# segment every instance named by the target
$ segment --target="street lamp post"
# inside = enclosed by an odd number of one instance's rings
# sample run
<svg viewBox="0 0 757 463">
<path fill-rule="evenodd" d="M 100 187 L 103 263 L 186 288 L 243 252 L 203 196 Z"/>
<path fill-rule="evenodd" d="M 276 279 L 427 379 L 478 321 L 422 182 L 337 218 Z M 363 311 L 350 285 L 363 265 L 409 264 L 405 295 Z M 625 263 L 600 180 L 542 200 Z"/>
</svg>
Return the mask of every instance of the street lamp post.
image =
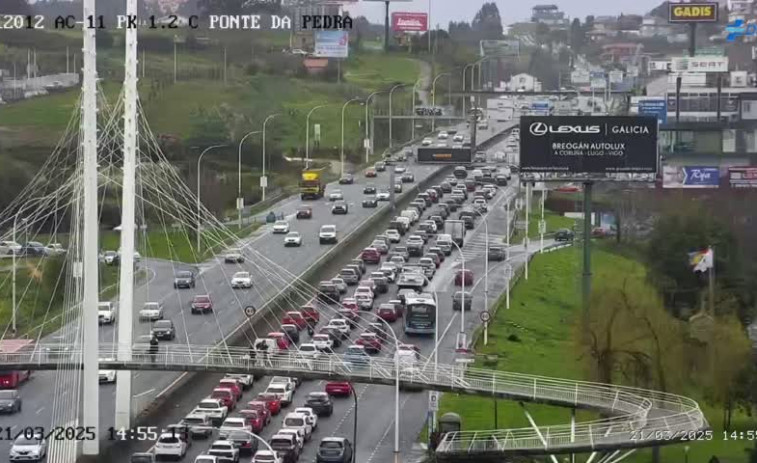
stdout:
<svg viewBox="0 0 757 463">
<path fill-rule="evenodd" d="M 306 117 L 306 135 L 305 158 L 305 169 L 309 168 L 310 157 L 309 156 L 309 135 L 310 129 L 309 120 L 311 115 L 317 110 L 325 107 L 329 105 L 320 105 L 311 109 L 308 113 Z"/>
<path fill-rule="evenodd" d="M 462 81 L 463 93 L 464 93 L 466 89 L 466 73 L 468 68 L 471 67 L 475 68 L 475 66 L 480 65 L 481 62 L 489 57 L 484 57 L 472 63 L 466 64 L 463 69 L 462 77 L 463 83 Z M 470 84 L 471 92 L 474 88 L 473 81 L 473 68 L 471 71 Z M 462 108 L 464 117 L 466 113 L 466 108 L 465 104 L 466 102 L 466 98 L 463 94 L 463 106 Z M 480 66 L 479 68 L 479 79 L 480 77 Z"/>
<path fill-rule="evenodd" d="M 197 163 L 197 192 L 196 203 L 197 221 L 196 242 L 197 254 L 200 255 L 201 247 L 201 210 L 200 212 L 201 204 L 201 186 L 200 182 L 201 176 L 201 161 L 204 155 L 211 150 L 217 148 L 224 147 L 227 145 L 214 145 L 207 148 L 202 152 L 198 158 Z"/>
<path fill-rule="evenodd" d="M 418 79 L 413 87 L 412 94 L 412 114 L 411 112 L 412 119 L 411 136 L 411 140 L 415 140 L 415 134 L 416 112 L 416 89 L 418 84 L 422 82 L 422 79 Z"/>
<path fill-rule="evenodd" d="M 387 321 L 373 313 L 376 319 L 383 323 L 387 327 L 395 342 L 395 414 L 394 437 L 394 459 L 395 463 L 399 463 L 399 355 L 397 355 L 400 343 L 396 334 Z"/>
<path fill-rule="evenodd" d="M 266 197 L 267 180 L 266 173 L 266 126 L 268 121 L 280 115 L 281 114 L 276 113 L 268 116 L 264 121 L 262 131 L 262 175 L 260 180 L 260 184 L 262 192 L 262 201 L 265 201 Z"/>
<path fill-rule="evenodd" d="M 432 111 L 434 110 L 435 106 L 435 94 L 436 96 L 435 88 L 437 80 L 441 77 L 445 76 L 449 76 L 452 75 L 448 72 L 446 72 L 438 75 L 433 79 L 432 84 Z M 437 115 L 433 114 L 432 121 L 432 133 L 435 129 L 435 124 L 436 116 Z"/>
<path fill-rule="evenodd" d="M 356 463 L 357 443 L 357 436 L 358 414 L 358 395 L 352 383 L 350 382 L 350 386 L 353 396 L 355 408 L 355 413 L 353 425 L 353 446 L 352 463 Z"/>
<path fill-rule="evenodd" d="M 391 151 L 393 144 L 393 128 L 392 107 L 392 103 L 393 99 L 392 96 L 394 91 L 399 88 L 407 86 L 407 84 L 397 84 L 390 89 L 389 94 L 389 147 Z"/>
<path fill-rule="evenodd" d="M 510 260 L 510 233 L 511 235 L 510 226 L 510 205 L 512 201 L 512 196 L 506 203 L 506 260 Z"/>
<path fill-rule="evenodd" d="M 238 218 L 238 228 L 241 229 L 242 227 L 242 219 L 243 201 L 241 181 L 241 169 L 242 147 L 243 143 L 248 136 L 255 134 L 260 133 L 260 131 L 253 131 L 246 134 L 240 141 L 238 149 L 238 196 L 237 200 Z"/>
<path fill-rule="evenodd" d="M 465 304 L 466 300 L 465 293 L 465 258 L 461 249 L 457 243 L 453 239 L 451 242 L 459 252 L 462 264 L 461 271 L 462 271 L 461 278 L 461 289 L 462 293 L 461 304 L 461 321 L 460 330 L 456 344 L 456 349 L 466 349 L 465 326 L 464 322 L 465 318 Z"/>
<path fill-rule="evenodd" d="M 484 225 L 485 229 L 485 256 L 484 263 L 485 261 L 484 280 L 485 284 L 484 293 L 484 311 L 488 313 L 488 284 L 489 262 L 488 254 L 489 250 L 489 239 L 488 224 L 487 215 L 481 214 L 482 213 L 474 208 L 474 212 L 480 216 L 483 220 Z M 464 283 L 464 274 L 463 276 L 463 285 Z"/>
<path fill-rule="evenodd" d="M 365 103 L 365 118 L 364 122 L 365 134 L 365 140 L 369 140 L 368 142 L 364 142 L 365 144 L 365 162 L 368 163 L 369 161 L 369 156 L 372 149 L 373 144 L 372 135 L 369 131 L 369 117 L 368 112 L 371 98 L 377 94 L 382 93 L 377 91 L 372 93 L 366 98 Z"/>
<path fill-rule="evenodd" d="M 12 329 L 11 327 L 12 333 L 15 336 L 17 332 L 17 307 L 16 284 L 16 255 L 18 251 L 11 249 L 12 259 Z M 19 214 L 24 209 L 20 209 L 14 216 L 12 236 L 12 241 L 15 245 L 17 237 L 17 222 Z"/>
<path fill-rule="evenodd" d="M 344 103 L 342 108 L 341 115 L 341 146 L 340 150 L 341 172 L 341 177 L 345 176 L 344 167 L 345 163 L 344 154 L 344 133 L 345 111 L 346 107 L 352 102 L 359 101 L 361 98 L 353 98 Z"/>
</svg>

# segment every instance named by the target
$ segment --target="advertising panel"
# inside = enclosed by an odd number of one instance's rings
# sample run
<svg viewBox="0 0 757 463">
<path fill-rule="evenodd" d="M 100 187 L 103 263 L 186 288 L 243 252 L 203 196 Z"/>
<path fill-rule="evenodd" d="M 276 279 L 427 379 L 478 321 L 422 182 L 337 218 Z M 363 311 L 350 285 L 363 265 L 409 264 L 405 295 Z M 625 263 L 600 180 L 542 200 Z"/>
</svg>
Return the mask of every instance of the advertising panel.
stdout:
<svg viewBox="0 0 757 463">
<path fill-rule="evenodd" d="M 349 55 L 349 34 L 347 31 L 335 30 L 330 31 L 315 31 L 315 47 L 314 54 L 319 57 L 334 58 L 347 58 Z"/>
<path fill-rule="evenodd" d="M 663 165 L 663 188 L 718 188 L 719 184 L 719 168 L 716 166 L 681 166 Z"/>
<path fill-rule="evenodd" d="M 641 99 L 641 97 L 638 102 L 638 115 L 653 116 L 658 119 L 659 123 L 663 124 L 667 122 L 667 101 L 663 98 L 655 98 Z"/>
<path fill-rule="evenodd" d="M 658 123 L 656 118 L 645 116 L 606 116 L 602 117 L 582 116 L 562 116 L 542 117 L 522 116 L 520 123 L 521 172 L 556 172 L 580 174 L 587 173 L 655 173 L 657 169 L 657 143 Z"/>
<path fill-rule="evenodd" d="M 733 188 L 757 188 L 757 167 L 730 167 L 728 170 L 730 187 Z"/>
<path fill-rule="evenodd" d="M 612 83 L 622 83 L 624 78 L 623 72 L 619 70 L 614 70 L 609 73 L 609 82 Z"/>
<path fill-rule="evenodd" d="M 589 83 L 591 78 L 589 72 L 585 70 L 575 70 L 571 72 L 571 83 L 576 84 L 584 84 Z"/>
<path fill-rule="evenodd" d="M 424 32 L 428 30 L 428 17 L 427 13 L 407 12 L 392 12 L 392 30 L 396 32 Z"/>
<path fill-rule="evenodd" d="M 671 72 L 685 72 L 689 71 L 694 72 L 728 72 L 728 57 L 714 56 L 698 56 L 693 57 L 673 57 L 671 63 Z"/>
<path fill-rule="evenodd" d="M 519 56 L 520 40 L 480 40 L 480 57 L 489 56 Z"/>
<path fill-rule="evenodd" d="M 666 72 L 670 70 L 672 66 L 671 61 L 667 60 L 650 60 L 648 63 L 648 72 L 653 72 L 662 71 Z"/>
<path fill-rule="evenodd" d="M 429 148 L 419 147 L 417 150 L 417 162 L 422 163 L 472 163 L 472 150 L 469 148 Z"/>
<path fill-rule="evenodd" d="M 684 22 L 688 23 L 695 22 L 718 22 L 718 2 L 696 2 L 694 3 L 669 3 L 669 22 L 674 23 Z"/>
</svg>

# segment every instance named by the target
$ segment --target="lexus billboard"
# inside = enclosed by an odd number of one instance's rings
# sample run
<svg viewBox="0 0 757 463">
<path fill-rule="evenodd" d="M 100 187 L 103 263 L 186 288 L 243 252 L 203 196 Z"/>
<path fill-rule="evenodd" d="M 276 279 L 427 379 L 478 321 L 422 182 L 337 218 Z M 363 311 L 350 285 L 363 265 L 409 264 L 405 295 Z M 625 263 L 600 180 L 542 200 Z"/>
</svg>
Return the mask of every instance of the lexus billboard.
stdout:
<svg viewBox="0 0 757 463">
<path fill-rule="evenodd" d="M 550 116 L 536 117 L 522 116 L 520 123 L 520 148 L 521 172 L 555 172 L 579 174 L 630 173 L 657 173 L 657 145 L 658 123 L 656 117 L 640 116 Z"/>
<path fill-rule="evenodd" d="M 469 148 L 457 148 L 419 147 L 417 150 L 417 162 L 422 163 L 450 163 L 463 164 L 472 162 L 472 150 Z"/>
<path fill-rule="evenodd" d="M 396 32 L 426 32 L 428 29 L 428 17 L 427 13 L 407 12 L 392 12 L 392 30 Z"/>
</svg>

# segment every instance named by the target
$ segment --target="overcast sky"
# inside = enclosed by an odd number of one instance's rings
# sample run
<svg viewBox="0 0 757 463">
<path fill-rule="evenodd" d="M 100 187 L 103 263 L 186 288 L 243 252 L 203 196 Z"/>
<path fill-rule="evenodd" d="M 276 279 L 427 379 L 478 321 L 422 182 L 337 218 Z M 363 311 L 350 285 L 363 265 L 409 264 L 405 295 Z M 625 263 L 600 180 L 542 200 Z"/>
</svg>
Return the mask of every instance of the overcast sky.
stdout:
<svg viewBox="0 0 757 463">
<path fill-rule="evenodd" d="M 553 0 L 549 1 L 496 0 L 502 20 L 506 24 L 530 19 L 531 9 L 536 4 L 555 4 L 571 18 L 578 17 L 582 20 L 588 15 L 616 15 L 620 13 L 635 14 L 643 14 L 661 4 L 663 0 Z M 402 1 L 393 1 L 390 7 L 390 11 L 412 11 L 427 12 L 431 1 L 431 25 L 437 24 L 446 29 L 447 25 L 451 20 L 460 21 L 471 21 L 485 0 L 413 0 L 408 2 Z M 359 6 L 350 8 L 352 16 L 363 15 L 368 17 L 372 22 L 383 23 L 384 11 L 384 2 L 361 1 Z"/>
</svg>

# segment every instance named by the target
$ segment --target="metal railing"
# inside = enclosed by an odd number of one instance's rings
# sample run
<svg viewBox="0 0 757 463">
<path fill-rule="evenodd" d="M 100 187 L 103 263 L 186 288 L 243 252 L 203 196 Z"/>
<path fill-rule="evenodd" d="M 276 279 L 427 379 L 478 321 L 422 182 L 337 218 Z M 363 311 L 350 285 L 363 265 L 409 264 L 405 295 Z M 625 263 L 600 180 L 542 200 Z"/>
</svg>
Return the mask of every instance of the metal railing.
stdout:
<svg viewBox="0 0 757 463">
<path fill-rule="evenodd" d="M 447 433 L 435 451 L 444 455 L 477 452 L 519 452 L 550 453 L 579 448 L 592 449 L 612 446 L 641 447 L 655 444 L 661 441 L 682 440 L 691 434 L 706 429 L 708 425 L 697 403 L 691 399 L 671 394 L 633 388 L 466 367 L 461 365 L 440 365 L 420 362 L 410 366 L 400 363 L 399 380 L 405 386 L 537 402 L 569 407 L 594 409 L 612 417 L 577 424 L 573 427 L 568 424 L 540 428 L 541 435 L 533 428 Z M 324 353 L 314 357 L 294 351 L 256 352 L 253 358 L 250 349 L 245 347 L 160 345 L 158 352 L 150 352 L 148 345 L 101 344 L 98 355 L 101 369 L 188 371 L 220 371 L 230 373 L 257 373 L 265 375 L 297 375 L 367 383 L 394 384 L 396 363 L 392 356 L 372 357 L 363 362 L 350 363 L 340 354 Z M 73 344 L 39 344 L 26 351 L 0 354 L 0 368 L 7 370 L 18 369 L 58 369 L 65 365 L 81 368 L 83 353 L 81 347 Z"/>
</svg>

